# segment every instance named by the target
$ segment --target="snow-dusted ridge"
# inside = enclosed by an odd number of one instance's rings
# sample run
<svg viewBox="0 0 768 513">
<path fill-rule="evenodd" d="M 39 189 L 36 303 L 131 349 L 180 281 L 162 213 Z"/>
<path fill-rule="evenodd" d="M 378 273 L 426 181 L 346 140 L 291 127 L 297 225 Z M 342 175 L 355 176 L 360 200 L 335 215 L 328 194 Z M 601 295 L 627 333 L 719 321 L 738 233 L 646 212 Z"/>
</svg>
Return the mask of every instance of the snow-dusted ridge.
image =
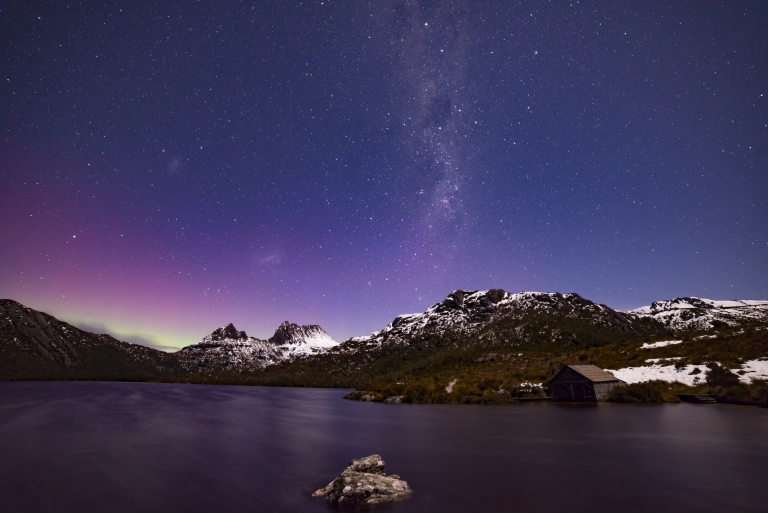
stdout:
<svg viewBox="0 0 768 513">
<path fill-rule="evenodd" d="M 182 349 L 177 354 L 182 365 L 190 371 L 209 371 L 234 370 L 238 371 L 259 369 L 298 357 L 321 353 L 339 344 L 319 326 L 315 325 L 300 326 L 286 321 L 280 325 L 273 336 L 268 341 L 247 336 L 244 331 L 239 331 L 231 324 L 218 329 L 198 342 Z"/>
<path fill-rule="evenodd" d="M 656 301 L 650 305 L 631 310 L 628 313 L 641 317 L 652 318 L 675 330 L 709 329 L 721 323 L 729 325 L 736 325 L 745 321 L 768 322 L 768 300 L 715 300 L 693 297 L 681 297 L 669 300 Z"/>
<path fill-rule="evenodd" d="M 352 338 L 350 342 L 370 346 L 380 346 L 387 343 L 403 343 L 415 336 L 455 334 L 477 334 L 485 327 L 496 321 L 509 316 L 522 319 L 526 316 L 541 313 L 555 313 L 568 317 L 590 318 L 590 322 L 607 326 L 628 325 L 636 321 L 637 316 L 615 311 L 606 306 L 591 302 L 574 293 L 528 292 L 510 293 L 500 289 L 488 290 L 457 290 L 448 295 L 446 299 L 430 307 L 425 312 L 398 315 L 392 322 L 383 329 L 365 336 Z M 558 330 L 553 326 L 553 333 Z"/>
</svg>

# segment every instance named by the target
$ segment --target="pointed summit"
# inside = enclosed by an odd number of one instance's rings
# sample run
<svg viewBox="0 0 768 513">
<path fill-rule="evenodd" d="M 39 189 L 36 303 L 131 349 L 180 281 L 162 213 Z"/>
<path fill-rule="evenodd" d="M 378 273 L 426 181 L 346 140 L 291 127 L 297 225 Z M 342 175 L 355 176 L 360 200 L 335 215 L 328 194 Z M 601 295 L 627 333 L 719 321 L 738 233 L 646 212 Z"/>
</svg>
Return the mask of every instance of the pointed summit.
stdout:
<svg viewBox="0 0 768 513">
<path fill-rule="evenodd" d="M 209 340 L 214 341 L 218 341 L 228 339 L 237 340 L 246 339 L 248 338 L 245 332 L 236 330 L 236 329 L 232 323 L 230 323 L 225 326 L 216 330 L 209 336 Z"/>
</svg>

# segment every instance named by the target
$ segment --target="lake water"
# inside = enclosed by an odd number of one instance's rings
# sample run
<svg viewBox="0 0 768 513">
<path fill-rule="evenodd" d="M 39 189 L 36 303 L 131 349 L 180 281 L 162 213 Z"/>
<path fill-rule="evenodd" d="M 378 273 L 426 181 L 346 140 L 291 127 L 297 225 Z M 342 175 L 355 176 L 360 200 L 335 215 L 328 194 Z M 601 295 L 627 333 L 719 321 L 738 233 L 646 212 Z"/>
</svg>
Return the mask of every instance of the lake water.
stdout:
<svg viewBox="0 0 768 513">
<path fill-rule="evenodd" d="M 323 500 L 309 496 L 340 473 L 351 459 L 379 452 L 387 464 L 387 472 L 400 474 L 416 491 L 411 499 L 375 509 L 387 512 L 715 512 L 768 512 L 768 409 L 715 405 L 628 405 L 570 406 L 540 403 L 501 406 L 391 405 L 344 401 L 344 390 L 83 382 L 0 383 L 0 512 L 306 512 L 330 510 Z"/>
</svg>

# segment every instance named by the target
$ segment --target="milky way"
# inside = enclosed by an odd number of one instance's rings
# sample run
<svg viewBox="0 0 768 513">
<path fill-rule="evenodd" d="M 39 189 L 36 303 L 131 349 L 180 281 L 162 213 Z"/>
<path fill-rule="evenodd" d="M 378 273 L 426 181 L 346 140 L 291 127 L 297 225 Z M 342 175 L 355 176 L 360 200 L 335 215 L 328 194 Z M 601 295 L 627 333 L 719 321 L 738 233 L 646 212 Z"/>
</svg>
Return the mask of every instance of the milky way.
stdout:
<svg viewBox="0 0 768 513">
<path fill-rule="evenodd" d="M 393 21 L 395 45 L 403 56 L 402 79 L 411 91 L 406 112 L 411 114 L 406 125 L 411 131 L 416 154 L 422 156 L 413 160 L 425 168 L 424 173 L 436 182 L 429 196 L 431 202 L 427 220 L 429 228 L 441 228 L 461 214 L 464 207 L 461 202 L 462 176 L 464 163 L 462 137 L 466 135 L 465 118 L 467 114 L 465 73 L 466 69 L 466 13 L 459 2 L 447 2 L 431 9 L 422 9 L 417 1 L 395 4 Z"/>
<path fill-rule="evenodd" d="M 394 1 L 382 2 L 287 2 L 105 5 L 11 2 L 3 3 L 0 168 L 0 294 L 75 323 L 161 346 L 184 346 L 230 321 L 253 336 L 268 337 L 282 321 L 319 324 L 337 340 L 379 329 L 401 312 L 422 311 L 456 288 L 576 292 L 619 309 L 683 295 L 717 298 L 768 298 L 768 4 L 755 3 Z"/>
</svg>

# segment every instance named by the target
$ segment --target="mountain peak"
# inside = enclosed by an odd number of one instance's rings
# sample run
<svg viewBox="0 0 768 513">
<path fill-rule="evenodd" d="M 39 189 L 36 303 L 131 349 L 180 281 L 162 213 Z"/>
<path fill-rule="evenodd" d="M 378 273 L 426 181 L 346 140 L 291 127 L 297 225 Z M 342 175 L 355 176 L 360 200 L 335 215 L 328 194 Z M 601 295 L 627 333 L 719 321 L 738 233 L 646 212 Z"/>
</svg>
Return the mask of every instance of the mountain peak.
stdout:
<svg viewBox="0 0 768 513">
<path fill-rule="evenodd" d="M 301 345 L 329 347 L 337 344 L 319 325 L 305 325 L 301 326 L 297 324 L 284 321 L 277 329 L 274 334 L 268 341 L 273 344 L 280 346 L 293 345 Z"/>
<path fill-rule="evenodd" d="M 249 339 L 244 331 L 238 331 L 231 322 L 225 326 L 216 330 L 209 335 L 209 340 L 218 341 L 228 339 L 238 340 L 245 339 Z"/>
</svg>

